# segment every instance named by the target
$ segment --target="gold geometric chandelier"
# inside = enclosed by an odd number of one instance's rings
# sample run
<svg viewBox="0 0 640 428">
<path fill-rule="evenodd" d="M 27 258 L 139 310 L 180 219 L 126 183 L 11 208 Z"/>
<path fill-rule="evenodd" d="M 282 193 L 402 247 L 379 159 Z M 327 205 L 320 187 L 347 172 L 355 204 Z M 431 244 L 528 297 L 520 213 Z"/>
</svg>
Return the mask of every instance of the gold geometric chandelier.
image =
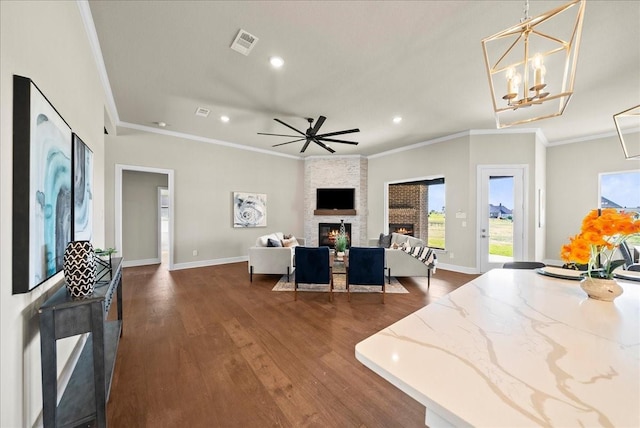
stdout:
<svg viewBox="0 0 640 428">
<path fill-rule="evenodd" d="M 491 92 L 497 127 L 502 128 L 561 115 L 566 107 L 572 95 L 585 6 L 585 0 L 573 0 L 565 5 L 533 18 L 528 16 L 529 2 L 525 0 L 524 18 L 516 25 L 484 39 L 482 43 Z"/>
<path fill-rule="evenodd" d="M 640 105 L 638 105 L 613 116 L 619 138 L 621 142 L 624 154 L 626 159 L 640 159 Z"/>
</svg>

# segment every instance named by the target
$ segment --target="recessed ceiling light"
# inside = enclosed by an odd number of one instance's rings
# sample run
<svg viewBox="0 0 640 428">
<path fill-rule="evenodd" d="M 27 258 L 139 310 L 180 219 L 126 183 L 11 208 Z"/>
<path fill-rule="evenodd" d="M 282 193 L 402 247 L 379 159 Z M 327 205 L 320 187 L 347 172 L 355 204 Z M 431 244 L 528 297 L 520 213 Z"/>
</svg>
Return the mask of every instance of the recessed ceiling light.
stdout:
<svg viewBox="0 0 640 428">
<path fill-rule="evenodd" d="M 270 58 L 270 64 L 275 68 L 280 68 L 284 65 L 284 61 L 281 57 L 277 56 L 274 56 Z"/>
<path fill-rule="evenodd" d="M 398 116 L 397 116 L 393 118 L 393 122 L 396 124 L 400 123 L 402 121 L 402 117 Z"/>
<path fill-rule="evenodd" d="M 155 121 L 157 122 L 152 122 L 155 124 L 160 127 L 164 128 L 165 127 L 169 125 L 165 122 L 161 121 Z"/>
<path fill-rule="evenodd" d="M 230 118 L 228 116 L 224 115 L 223 115 L 221 117 L 220 115 L 220 120 L 224 123 L 226 123 L 230 121 Z"/>
</svg>

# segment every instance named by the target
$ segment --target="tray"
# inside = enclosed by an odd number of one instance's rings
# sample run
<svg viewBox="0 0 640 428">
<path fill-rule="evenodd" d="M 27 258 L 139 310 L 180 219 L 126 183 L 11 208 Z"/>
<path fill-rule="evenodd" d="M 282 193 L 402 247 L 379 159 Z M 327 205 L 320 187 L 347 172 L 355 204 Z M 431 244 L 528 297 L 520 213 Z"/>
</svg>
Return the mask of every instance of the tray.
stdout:
<svg viewBox="0 0 640 428">
<path fill-rule="evenodd" d="M 536 272 L 542 275 L 563 279 L 579 281 L 583 279 L 584 271 L 579 271 L 570 269 L 566 269 L 555 267 L 548 266 L 536 269 Z"/>
</svg>

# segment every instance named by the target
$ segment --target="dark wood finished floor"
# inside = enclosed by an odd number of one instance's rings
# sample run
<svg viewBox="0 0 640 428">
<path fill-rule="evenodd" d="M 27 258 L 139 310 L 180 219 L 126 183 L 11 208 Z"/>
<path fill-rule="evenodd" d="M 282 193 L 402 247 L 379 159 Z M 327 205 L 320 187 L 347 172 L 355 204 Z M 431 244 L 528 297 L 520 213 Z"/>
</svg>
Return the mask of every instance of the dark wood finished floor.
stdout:
<svg viewBox="0 0 640 428">
<path fill-rule="evenodd" d="M 422 406 L 361 364 L 354 356 L 354 347 L 358 342 L 467 282 L 476 276 L 438 270 L 426 295 L 426 278 L 401 278 L 410 294 L 387 294 L 385 305 L 381 304 L 379 294 L 353 294 L 350 304 L 345 293 L 335 293 L 333 304 L 326 293 L 300 292 L 296 303 L 291 292 L 271 292 L 279 276 L 256 275 L 250 284 L 246 262 L 169 272 L 162 266 L 125 268 L 123 276 L 124 333 L 120 342 L 108 409 L 109 427 L 297 427 L 310 426 L 333 427 L 423 427 L 425 414 Z"/>
</svg>

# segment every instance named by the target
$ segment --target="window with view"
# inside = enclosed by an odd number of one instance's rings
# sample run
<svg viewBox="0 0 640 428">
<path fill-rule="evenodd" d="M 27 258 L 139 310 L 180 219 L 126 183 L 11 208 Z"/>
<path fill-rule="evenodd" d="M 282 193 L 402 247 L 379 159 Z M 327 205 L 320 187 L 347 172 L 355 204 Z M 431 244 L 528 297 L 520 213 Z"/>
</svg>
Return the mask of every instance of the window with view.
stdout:
<svg viewBox="0 0 640 428">
<path fill-rule="evenodd" d="M 600 193 L 599 204 L 599 208 L 614 208 L 622 211 L 631 212 L 635 212 L 640 216 L 640 171 L 624 171 L 626 172 L 606 173 L 600 174 L 599 195 Z M 632 245 L 640 245 L 640 236 L 633 236 L 628 239 L 628 243 Z"/>
<path fill-rule="evenodd" d="M 426 242 L 429 247 L 443 249 L 445 248 L 445 180 L 443 176 L 438 178 L 424 179 L 407 182 L 389 184 L 388 190 L 389 216 L 389 232 L 400 233 L 417 237 Z"/>
<path fill-rule="evenodd" d="M 443 177 L 438 179 L 430 180 L 426 180 L 427 190 L 427 209 L 428 215 L 427 238 L 428 247 L 445 249 L 445 181 Z"/>
</svg>

